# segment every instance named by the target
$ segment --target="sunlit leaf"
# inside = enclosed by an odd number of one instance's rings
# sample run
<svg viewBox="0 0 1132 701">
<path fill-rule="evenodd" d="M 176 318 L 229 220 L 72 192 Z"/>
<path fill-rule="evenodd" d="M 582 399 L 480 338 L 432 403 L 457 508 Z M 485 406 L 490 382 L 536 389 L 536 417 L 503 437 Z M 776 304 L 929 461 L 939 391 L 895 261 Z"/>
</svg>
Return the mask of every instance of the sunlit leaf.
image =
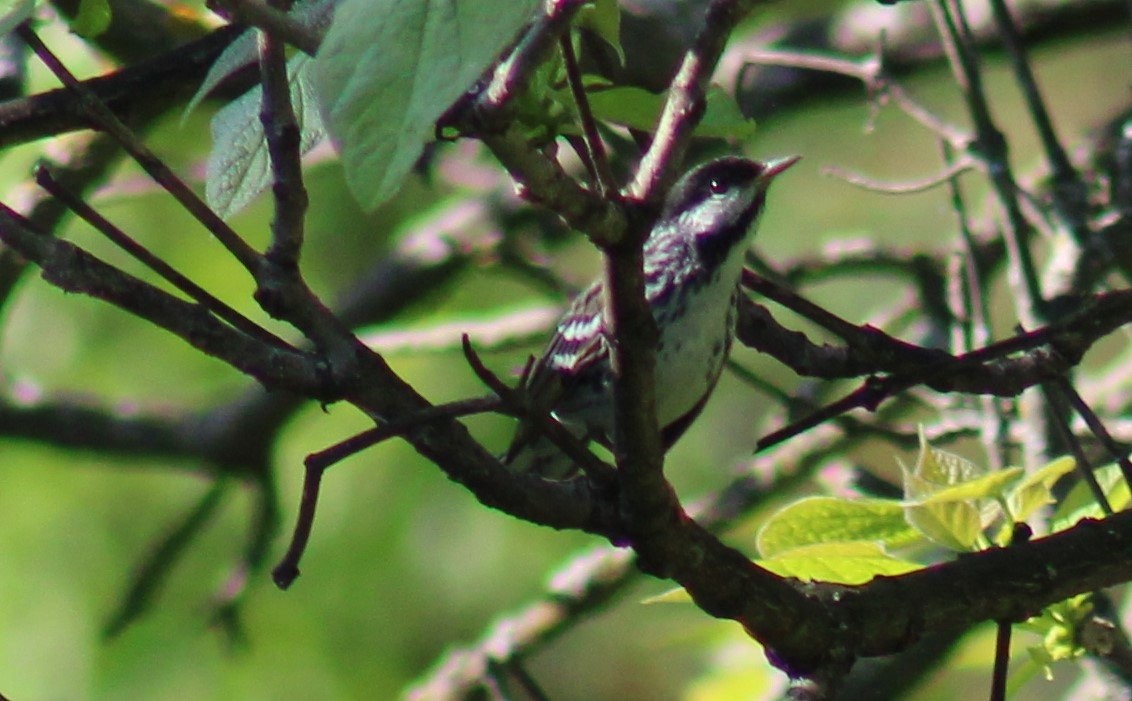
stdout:
<svg viewBox="0 0 1132 701">
<path fill-rule="evenodd" d="M 1055 510 L 1050 529 L 1056 532 L 1071 527 L 1083 518 L 1103 518 L 1106 514 L 1096 500 L 1090 487 L 1083 481 L 1079 481 L 1060 502 Z M 1113 510 L 1118 511 L 1126 509 L 1130 502 L 1130 493 L 1128 485 L 1124 479 L 1118 465 L 1113 464 L 1094 469 L 1094 475 Z"/>
<path fill-rule="evenodd" d="M 933 447 L 929 444 L 921 426 L 919 433 L 920 449 L 914 467 L 909 468 L 898 460 L 905 477 L 904 489 L 905 497 L 908 501 L 919 502 L 942 490 L 955 485 L 973 480 L 987 472 L 987 470 L 960 456 Z"/>
<path fill-rule="evenodd" d="M 915 503 L 922 505 L 947 502 L 968 501 L 973 501 L 981 499 L 994 499 L 1006 496 L 1006 488 L 1018 481 L 1022 478 L 1024 470 L 1019 467 L 1012 467 L 988 473 L 976 478 L 961 482 L 934 492 L 929 496 Z"/>
<path fill-rule="evenodd" d="M 925 505 L 911 504 L 905 506 L 905 515 L 907 522 L 926 537 L 940 545 L 955 551 L 964 552 L 974 550 L 979 541 L 982 530 L 982 520 L 979 508 L 968 502 L 953 502 L 945 501 Z"/>
<path fill-rule="evenodd" d="M 343 0 L 323 41 L 315 65 L 315 76 L 325 123 L 336 141 L 351 191 L 363 207 L 371 210 L 396 193 L 433 133 L 435 122 L 509 45 L 532 11 L 534 0 Z"/>
<path fill-rule="evenodd" d="M 692 598 L 683 587 L 677 587 L 668 590 L 660 594 L 648 597 L 642 600 L 642 604 L 675 603 L 692 603 Z"/>
<path fill-rule="evenodd" d="M 1062 457 L 1027 475 L 1013 488 L 1008 496 L 1008 502 L 1013 518 L 1018 521 L 1024 521 L 1038 509 L 1053 502 L 1052 486 L 1063 476 L 1074 470 L 1076 463 L 1072 457 Z"/>
<path fill-rule="evenodd" d="M 906 545 L 919 540 L 920 536 L 905 520 L 903 506 L 895 500 L 873 499 L 848 500 L 831 497 L 811 497 L 794 502 L 772 515 L 761 528 L 757 537 L 757 548 L 762 557 L 771 557 L 785 551 L 816 543 L 863 541 L 876 541 L 891 547 Z"/>
<path fill-rule="evenodd" d="M 806 581 L 820 581 L 853 585 L 867 582 L 880 575 L 897 575 L 921 569 L 922 565 L 890 556 L 879 543 L 854 542 L 850 543 L 820 543 L 784 551 L 770 558 L 758 560 L 757 564 L 781 576 L 793 577 Z"/>
</svg>

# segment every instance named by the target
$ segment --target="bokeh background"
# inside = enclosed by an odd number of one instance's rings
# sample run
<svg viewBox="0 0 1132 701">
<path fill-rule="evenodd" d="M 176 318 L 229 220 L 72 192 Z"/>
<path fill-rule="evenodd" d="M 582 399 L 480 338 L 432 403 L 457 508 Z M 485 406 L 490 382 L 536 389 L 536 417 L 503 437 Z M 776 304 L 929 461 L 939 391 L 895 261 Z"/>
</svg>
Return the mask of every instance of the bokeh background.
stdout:
<svg viewBox="0 0 1132 701">
<path fill-rule="evenodd" d="M 246 542 L 255 505 L 250 488 L 234 484 L 207 525 L 170 572 L 147 614 L 111 639 L 102 635 L 146 553 L 198 502 L 214 478 L 192 461 L 120 458 L 0 438 L 0 693 L 16 701 L 99 699 L 386 699 L 426 672 L 447 648 L 474 640 L 494 619 L 542 593 L 550 572 L 573 553 L 599 544 L 594 537 L 539 528 L 487 509 L 403 444 L 393 440 L 350 459 L 328 472 L 302 576 L 288 592 L 276 589 L 266 571 L 252 574 L 240 605 L 239 635 L 210 624 L 216 597 L 230 579 Z M 752 156 L 802 154 L 803 161 L 775 185 L 755 246 L 771 262 L 808 255 L 829 242 L 859 239 L 943 248 L 955 240 L 953 216 L 943 189 L 898 197 L 867 192 L 822 173 L 831 165 L 887 181 L 921 179 L 939 170 L 935 139 L 892 107 L 873 108 L 863 91 L 812 96 L 804 106 L 766 114 L 743 152 Z M 159 330 L 97 301 L 62 293 L 29 274 L 3 313 L 0 371 L 13 397 L 83 398 L 127 412 L 203 410 L 247 391 L 251 381 Z M 528 661 L 529 670 L 553 699 L 662 699 L 757 698 L 783 681 L 735 625 L 712 620 L 688 604 L 642 604 L 669 584 L 643 579 L 617 600 Z M 313 289 L 330 301 L 432 212 L 476 188 L 414 178 L 391 203 L 368 215 L 353 205 L 334 159 L 321 156 L 307 170 L 311 207 L 303 269 Z M 249 279 L 175 204 L 128 163 L 91 199 L 98 209 L 198 283 L 258 320 Z M 1034 45 L 1035 68 L 1060 133 L 1069 144 L 1083 144 L 1127 103 L 1131 52 L 1126 25 Z M 724 485 L 746 460 L 773 403 L 726 375 L 701 420 L 669 454 L 669 475 L 687 500 Z M 420 328 L 564 302 L 487 257 L 373 332 Z M 274 449 L 282 521 L 271 559 L 283 554 L 298 502 L 304 456 L 368 427 L 351 407 L 310 405 L 293 417 Z M 435 403 L 484 393 L 456 349 L 391 354 L 393 367 Z M 208 120 L 215 105 L 206 104 L 184 119 L 175 111 L 147 134 L 147 143 L 198 184 L 208 145 Z M 990 91 L 1019 173 L 1037 173 L 1040 165 L 1035 138 L 1002 55 L 988 54 Z M 990 628 L 971 635 L 910 699 L 958 699 L 959 688 L 986 689 Z M 804 293 L 852 322 L 863 323 L 900 288 L 881 277 L 815 283 Z M 965 125 L 963 107 L 945 64 L 935 62 L 900 79 L 914 95 L 944 117 Z M 597 256 L 580 234 L 552 250 L 551 267 L 569 282 L 582 286 L 596 272 Z M 6 150 L 0 157 L 0 193 L 27 187 L 30 165 L 59 144 L 53 139 Z M 55 29 L 44 36 L 84 76 L 107 69 L 80 41 Z M 770 359 L 740 347 L 736 360 L 787 391 L 799 380 Z M 270 206 L 262 197 L 232 222 L 255 245 L 266 242 Z M 59 233 L 132 270 L 131 264 L 82 224 L 71 222 Z M 889 476 L 897 469 L 892 448 L 872 446 L 844 459 Z M 541 348 L 541 341 L 484 356 L 497 372 L 508 373 Z M 489 446 L 504 447 L 511 426 L 499 417 L 468 420 Z M 467 160 L 490 169 L 491 160 L 466 143 L 440 147 L 438 162 Z M 1032 698 L 1057 698 L 1076 672 L 1066 665 L 1052 684 L 1038 678 L 1028 689 Z M 752 548 L 758 514 L 728 538 L 739 547 Z M 778 7 L 752 20 L 759 30 L 789 17 Z M 31 80 L 38 90 L 54 86 L 38 67 Z M 813 3 L 795 12 L 827 13 L 832 3 Z"/>
</svg>

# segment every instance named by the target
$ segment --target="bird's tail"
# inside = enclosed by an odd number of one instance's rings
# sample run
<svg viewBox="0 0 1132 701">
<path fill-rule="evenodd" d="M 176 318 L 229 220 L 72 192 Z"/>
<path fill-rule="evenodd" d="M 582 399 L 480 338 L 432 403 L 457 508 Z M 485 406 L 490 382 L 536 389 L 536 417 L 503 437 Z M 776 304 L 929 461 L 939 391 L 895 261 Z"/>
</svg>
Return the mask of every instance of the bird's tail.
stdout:
<svg viewBox="0 0 1132 701">
<path fill-rule="evenodd" d="M 518 473 L 535 474 L 545 478 L 559 480 L 568 478 L 576 474 L 579 470 L 576 462 L 551 440 L 529 425 L 521 424 L 510 447 L 500 459 L 503 464 Z M 585 430 L 565 423 L 561 423 L 583 445 L 586 441 Z"/>
</svg>

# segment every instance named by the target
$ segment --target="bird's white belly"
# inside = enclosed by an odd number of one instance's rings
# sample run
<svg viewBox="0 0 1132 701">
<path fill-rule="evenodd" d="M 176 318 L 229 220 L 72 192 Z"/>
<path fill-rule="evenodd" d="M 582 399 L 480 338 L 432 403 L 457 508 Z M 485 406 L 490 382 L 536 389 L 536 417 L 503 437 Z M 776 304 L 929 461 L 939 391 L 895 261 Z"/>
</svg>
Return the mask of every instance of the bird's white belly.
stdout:
<svg viewBox="0 0 1132 701">
<path fill-rule="evenodd" d="M 690 295 L 683 313 L 673 314 L 666 319 L 657 319 L 661 331 L 657 350 L 656 389 L 658 424 L 664 426 L 678 419 L 698 404 L 715 383 L 725 358 L 731 333 L 731 296 L 735 288 L 717 284 L 718 291 Z"/>
</svg>

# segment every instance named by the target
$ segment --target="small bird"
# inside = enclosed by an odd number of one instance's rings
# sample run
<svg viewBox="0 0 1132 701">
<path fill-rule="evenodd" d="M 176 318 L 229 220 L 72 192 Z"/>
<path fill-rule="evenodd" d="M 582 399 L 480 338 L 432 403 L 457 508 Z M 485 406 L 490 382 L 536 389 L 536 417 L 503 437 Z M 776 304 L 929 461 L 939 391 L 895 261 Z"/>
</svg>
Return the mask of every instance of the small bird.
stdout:
<svg viewBox="0 0 1132 701">
<path fill-rule="evenodd" d="M 715 386 L 733 340 L 743 259 L 772 180 L 797 161 L 798 156 L 763 162 L 733 156 L 716 159 L 694 168 L 673 186 L 643 248 L 646 298 L 659 332 L 656 354 L 656 411 L 666 451 L 699 414 Z M 577 297 L 558 323 L 547 349 L 526 375 L 524 390 L 534 410 L 548 411 L 575 436 L 584 441 L 595 440 L 609 448 L 614 436 L 613 374 L 610 361 L 610 325 L 604 315 L 602 282 L 599 278 Z M 570 458 L 529 424 L 521 423 L 503 462 L 513 469 L 555 479 L 565 478 L 576 470 Z"/>
</svg>

